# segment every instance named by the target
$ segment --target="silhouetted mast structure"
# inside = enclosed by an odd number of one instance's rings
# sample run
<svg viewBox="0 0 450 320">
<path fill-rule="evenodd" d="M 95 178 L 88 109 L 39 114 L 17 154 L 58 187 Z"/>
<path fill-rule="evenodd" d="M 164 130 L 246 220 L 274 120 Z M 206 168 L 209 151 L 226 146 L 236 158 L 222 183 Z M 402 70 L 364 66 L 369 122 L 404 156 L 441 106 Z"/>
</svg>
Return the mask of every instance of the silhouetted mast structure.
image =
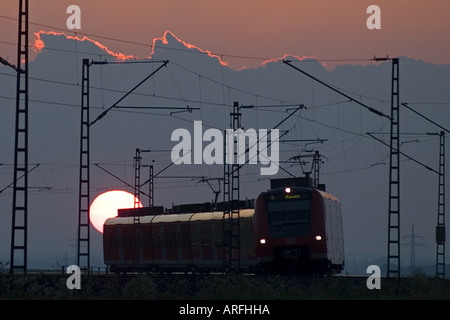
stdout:
<svg viewBox="0 0 450 320">
<path fill-rule="evenodd" d="M 141 182 L 140 184 L 141 169 L 142 165 L 141 164 L 142 159 L 141 152 L 149 152 L 152 150 L 147 150 L 136 148 L 136 151 L 134 159 L 134 172 L 135 170 L 134 177 L 134 209 L 139 208 L 141 192 Z M 149 166 L 149 181 L 150 185 L 149 190 L 149 207 L 153 207 L 154 203 L 153 196 L 153 166 Z M 139 220 L 139 216 L 135 216 L 135 220 Z"/>
<path fill-rule="evenodd" d="M 392 58 L 392 75 L 391 98 L 391 116 L 390 143 L 389 192 L 388 215 L 388 250 L 387 277 L 394 276 L 400 277 L 400 153 L 399 108 L 399 58 Z"/>
<path fill-rule="evenodd" d="M 136 153 L 134 159 L 134 172 L 135 170 L 134 177 L 134 209 L 139 208 L 140 190 L 140 177 L 141 159 L 142 161 L 141 153 L 141 149 L 137 148 L 136 149 Z M 137 219 L 136 215 L 135 217 L 135 221 Z"/>
<path fill-rule="evenodd" d="M 415 269 L 415 260 L 416 262 L 415 256 L 416 258 L 415 251 L 416 247 L 423 247 L 427 245 L 420 243 L 417 242 L 417 239 L 423 239 L 423 236 L 415 234 L 414 226 L 414 222 L 412 226 L 411 234 L 403 237 L 404 240 L 405 238 L 410 239 L 410 242 L 402 245 L 410 246 L 410 268 L 412 273 Z"/>
<path fill-rule="evenodd" d="M 446 238 L 445 215 L 445 132 L 441 131 L 439 135 L 440 139 L 439 169 L 438 180 L 438 210 L 436 232 L 436 277 L 440 278 L 445 278 L 445 244 Z"/>
<path fill-rule="evenodd" d="M 427 168 L 438 174 L 438 211 L 436 231 L 436 242 L 437 246 L 436 253 L 436 277 L 440 277 L 445 278 L 445 246 L 446 238 L 445 215 L 445 132 L 450 133 L 448 129 L 439 124 L 411 108 L 407 103 L 402 103 L 403 106 L 443 130 L 438 133 L 440 137 L 439 169 L 437 171 Z"/>
<path fill-rule="evenodd" d="M 79 196 L 78 225 L 77 263 L 80 268 L 85 267 L 89 273 L 90 268 L 90 226 L 89 217 L 90 195 L 90 138 L 89 134 L 90 128 L 89 121 L 89 73 L 90 63 L 88 59 L 83 59 L 82 84 L 81 115 L 80 142 L 80 157 L 79 180 Z"/>
<path fill-rule="evenodd" d="M 224 146 L 224 189 L 223 187 L 224 202 L 228 204 L 223 213 L 223 221 L 225 256 L 229 260 L 224 262 L 229 271 L 240 269 L 240 211 L 239 207 L 240 193 L 239 169 L 250 161 L 250 156 L 243 164 L 239 164 L 239 135 L 236 130 L 242 129 L 241 124 L 241 114 L 240 110 L 243 106 L 240 107 L 238 102 L 234 102 L 233 106 L 233 110 L 230 114 L 230 126 L 233 128 L 231 138 L 226 131 L 224 137 L 225 141 Z M 306 107 L 302 103 L 292 112 L 275 126 L 273 129 L 277 128 L 286 121 L 298 111 Z M 228 154 L 229 149 L 227 143 L 233 143 L 233 154 Z M 289 131 L 287 131 L 277 138 L 281 138 Z M 246 155 L 249 151 L 250 145 L 245 151 Z M 268 147 L 274 142 L 272 141 L 266 146 Z M 271 129 L 267 134 L 271 134 Z"/>
<path fill-rule="evenodd" d="M 78 230 L 77 263 L 80 268 L 86 266 L 89 273 L 90 265 L 90 224 L 89 217 L 90 195 L 90 153 L 89 149 L 90 141 L 90 127 L 105 116 L 110 111 L 115 108 L 119 108 L 118 104 L 124 100 L 128 96 L 170 62 L 168 61 L 146 61 L 146 63 L 163 63 L 159 67 L 136 85 L 112 105 L 106 109 L 94 120 L 90 122 L 89 115 L 89 69 L 91 65 L 95 65 L 118 64 L 114 62 L 102 61 L 94 61 L 90 62 L 89 59 L 83 59 L 82 84 L 81 119 L 80 142 L 80 163 L 79 186 Z M 188 108 L 185 109 L 189 111 L 194 108 Z M 82 261 L 84 258 L 84 264 Z"/>
<path fill-rule="evenodd" d="M 321 156 L 319 152 L 319 151 L 316 150 L 314 155 L 313 162 L 313 183 L 315 188 L 319 188 L 319 187 L 320 181 L 319 183 L 320 175 L 320 169 L 322 161 L 321 160 Z"/>
<path fill-rule="evenodd" d="M 27 271 L 27 242 L 28 220 L 28 103 L 29 99 L 28 90 L 28 58 L 29 54 L 28 47 L 28 8 L 29 10 L 28 0 L 19 0 L 18 38 L 17 65 L 15 69 L 17 73 L 16 102 L 15 144 L 14 165 L 13 201 L 12 214 L 11 250 L 10 265 L 10 272 L 13 273 L 17 270 L 22 270 L 25 274 Z"/>
<path fill-rule="evenodd" d="M 148 199 L 149 203 L 148 204 L 149 207 L 154 207 L 154 177 L 155 179 L 154 170 L 154 166 L 152 165 L 142 165 L 142 167 L 148 167 L 149 169 L 149 176 L 148 180 L 147 180 L 149 184 Z M 141 187 L 146 184 L 144 183 L 145 184 L 141 184 Z"/>
<path fill-rule="evenodd" d="M 139 208 L 140 190 L 140 176 L 141 160 L 142 160 L 141 153 L 141 149 L 136 147 L 136 151 L 134 159 L 134 209 Z M 135 239 L 136 247 L 140 240 L 140 215 L 133 215 L 133 223 L 135 231 Z M 140 255 L 138 250 L 134 250 L 133 257 L 133 263 L 140 263 Z"/>
<path fill-rule="evenodd" d="M 155 205 L 154 198 L 154 167 L 153 165 L 149 165 L 149 206 L 152 207 Z"/>
<path fill-rule="evenodd" d="M 241 128 L 241 115 L 238 101 L 234 102 L 233 109 L 230 115 L 231 126 L 233 130 L 231 137 L 228 137 L 227 131 L 224 137 L 226 141 L 233 144 L 233 154 L 227 154 L 228 148 L 227 143 L 224 143 L 224 155 L 225 159 L 224 164 L 224 202 L 227 202 L 227 207 L 223 214 L 224 232 L 225 257 L 228 257 L 228 270 L 231 271 L 240 269 L 240 211 L 239 207 L 240 191 L 239 172 L 240 166 L 238 162 L 239 158 L 238 149 L 239 151 L 239 141 L 234 136 L 235 131 Z"/>
</svg>

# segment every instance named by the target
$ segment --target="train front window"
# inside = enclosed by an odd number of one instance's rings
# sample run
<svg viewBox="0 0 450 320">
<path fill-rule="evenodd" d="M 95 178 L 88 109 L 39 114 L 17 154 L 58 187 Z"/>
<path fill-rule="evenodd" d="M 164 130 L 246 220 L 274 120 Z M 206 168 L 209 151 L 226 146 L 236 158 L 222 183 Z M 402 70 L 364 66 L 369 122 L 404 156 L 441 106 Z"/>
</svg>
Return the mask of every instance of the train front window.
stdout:
<svg viewBox="0 0 450 320">
<path fill-rule="evenodd" d="M 289 197 L 273 196 L 269 196 L 267 199 L 267 209 L 269 224 L 269 229 L 271 236 L 275 237 L 298 236 L 308 235 L 310 231 L 311 207 L 311 193 L 303 193 L 300 195 L 290 195 Z"/>
<path fill-rule="evenodd" d="M 286 201 L 268 202 L 268 208 L 270 223 L 272 225 L 297 224 L 308 224 L 310 219 L 310 200 L 297 200 L 293 201 Z"/>
</svg>

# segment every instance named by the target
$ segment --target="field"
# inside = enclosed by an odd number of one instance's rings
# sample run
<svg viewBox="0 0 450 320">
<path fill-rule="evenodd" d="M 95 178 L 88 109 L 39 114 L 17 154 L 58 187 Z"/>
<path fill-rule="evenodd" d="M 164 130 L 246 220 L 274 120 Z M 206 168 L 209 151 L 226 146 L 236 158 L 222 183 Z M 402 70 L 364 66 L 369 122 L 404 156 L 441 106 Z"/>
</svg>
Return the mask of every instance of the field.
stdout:
<svg viewBox="0 0 450 320">
<path fill-rule="evenodd" d="M 36 274 L 20 275 L 0 274 L 0 299 L 34 299 L 45 300 L 56 299 L 65 300 L 104 299 L 111 300 L 115 299 L 184 300 L 279 300 L 342 299 L 358 300 L 385 299 L 450 299 L 450 280 L 427 277 L 422 274 L 416 274 L 411 277 L 398 279 L 381 278 L 381 290 L 369 290 L 366 285 L 367 277 L 304 277 L 270 276 L 258 277 L 250 275 L 212 275 L 208 276 L 194 275 L 101 275 L 94 276 L 81 275 L 81 290 L 69 290 L 65 284 L 69 275 L 54 275 Z"/>
</svg>

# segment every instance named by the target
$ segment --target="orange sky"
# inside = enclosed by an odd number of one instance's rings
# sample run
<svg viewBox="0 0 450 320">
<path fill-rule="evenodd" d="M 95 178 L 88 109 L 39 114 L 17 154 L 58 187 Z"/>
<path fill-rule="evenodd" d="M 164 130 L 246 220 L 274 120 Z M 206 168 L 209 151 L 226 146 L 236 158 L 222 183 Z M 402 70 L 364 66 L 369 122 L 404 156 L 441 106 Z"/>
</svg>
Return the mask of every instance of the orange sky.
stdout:
<svg viewBox="0 0 450 320">
<path fill-rule="evenodd" d="M 435 63 L 450 63 L 450 0 L 431 0 L 425 1 L 413 0 L 327 0 L 313 1 L 291 0 L 225 0 L 221 1 L 205 0 L 129 0 L 120 2 L 99 0 L 40 0 L 30 2 L 30 22 L 47 25 L 66 30 L 66 8 L 72 4 L 80 5 L 82 12 L 82 29 L 78 32 L 151 44 L 153 39 L 162 36 L 165 30 L 170 30 L 178 37 L 203 49 L 222 54 L 235 68 L 259 65 L 264 60 L 240 59 L 232 58 L 227 55 L 273 58 L 281 57 L 287 53 L 299 56 L 315 56 L 321 59 L 339 59 L 370 58 L 374 56 L 407 56 Z M 14 45 L 8 44 L 17 42 L 17 22 L 3 17 L 17 18 L 18 0 L 2 0 L 0 23 L 0 56 L 9 58 L 15 63 L 16 55 Z M 111 50 L 141 57 L 149 56 L 150 47 L 95 38 Z M 381 6 L 381 30 L 368 30 L 366 26 L 367 15 L 366 10 L 371 3 Z M 53 28 L 31 25 L 31 31 L 36 32 L 42 29 L 48 31 Z M 70 36 L 75 34 L 67 30 Z"/>
</svg>

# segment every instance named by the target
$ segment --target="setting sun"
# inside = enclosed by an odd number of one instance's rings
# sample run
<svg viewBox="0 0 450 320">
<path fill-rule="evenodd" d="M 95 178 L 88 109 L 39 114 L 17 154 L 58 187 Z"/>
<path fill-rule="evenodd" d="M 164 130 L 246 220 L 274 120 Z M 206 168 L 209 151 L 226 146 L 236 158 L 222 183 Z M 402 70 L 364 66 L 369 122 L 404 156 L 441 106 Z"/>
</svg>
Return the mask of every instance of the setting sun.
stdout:
<svg viewBox="0 0 450 320">
<path fill-rule="evenodd" d="M 95 229 L 102 233 L 103 233 L 103 226 L 105 221 L 109 218 L 117 216 L 117 209 L 134 208 L 134 195 L 128 192 L 121 190 L 114 190 L 112 191 L 104 192 L 95 198 L 90 207 L 90 220 Z M 139 207 L 142 207 L 142 204 L 139 200 Z"/>
</svg>

